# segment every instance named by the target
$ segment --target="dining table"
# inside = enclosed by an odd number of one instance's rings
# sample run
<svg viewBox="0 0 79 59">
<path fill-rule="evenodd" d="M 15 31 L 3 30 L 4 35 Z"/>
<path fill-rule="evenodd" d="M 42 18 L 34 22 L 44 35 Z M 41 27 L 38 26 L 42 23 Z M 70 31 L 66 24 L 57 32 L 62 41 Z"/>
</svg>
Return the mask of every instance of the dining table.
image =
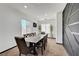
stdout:
<svg viewBox="0 0 79 59">
<path fill-rule="evenodd" d="M 25 40 L 27 42 L 32 43 L 34 48 L 33 47 L 34 55 L 38 55 L 38 53 L 36 51 L 36 42 L 37 44 L 40 40 L 44 40 L 42 39 L 48 34 L 39 34 L 34 36 L 28 37 L 26 37 Z"/>
</svg>

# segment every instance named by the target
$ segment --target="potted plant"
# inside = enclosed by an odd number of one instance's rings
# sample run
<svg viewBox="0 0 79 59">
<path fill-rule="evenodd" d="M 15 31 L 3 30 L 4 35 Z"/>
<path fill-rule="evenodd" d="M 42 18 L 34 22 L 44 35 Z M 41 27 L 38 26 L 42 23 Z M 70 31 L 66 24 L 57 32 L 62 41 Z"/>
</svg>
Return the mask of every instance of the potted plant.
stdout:
<svg viewBox="0 0 79 59">
<path fill-rule="evenodd" d="M 39 32 L 41 32 L 41 25 L 39 25 L 38 28 Z"/>
<path fill-rule="evenodd" d="M 53 37 L 53 33 L 52 35 L 53 29 L 53 27 L 51 23 L 50 26 L 50 33 L 52 39 Z"/>
</svg>

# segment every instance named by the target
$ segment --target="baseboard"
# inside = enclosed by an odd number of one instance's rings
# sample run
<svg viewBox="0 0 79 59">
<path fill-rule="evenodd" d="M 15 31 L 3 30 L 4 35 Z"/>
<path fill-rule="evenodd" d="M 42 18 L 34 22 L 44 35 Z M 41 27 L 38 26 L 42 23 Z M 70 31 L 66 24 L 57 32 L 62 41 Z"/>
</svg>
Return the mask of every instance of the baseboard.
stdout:
<svg viewBox="0 0 79 59">
<path fill-rule="evenodd" d="M 14 46 L 10 48 L 1 52 L 0 53 L 1 54 L 12 49 L 16 47 L 17 46 Z"/>
<path fill-rule="evenodd" d="M 51 39 L 55 39 L 57 38 L 51 37 L 47 37 Z"/>
<path fill-rule="evenodd" d="M 67 56 L 72 56 L 70 55 L 69 54 L 65 47 L 64 46 L 63 44 L 63 46 L 64 48 L 67 54 Z"/>
<path fill-rule="evenodd" d="M 61 43 L 57 43 L 55 44 L 64 45 Z"/>
</svg>

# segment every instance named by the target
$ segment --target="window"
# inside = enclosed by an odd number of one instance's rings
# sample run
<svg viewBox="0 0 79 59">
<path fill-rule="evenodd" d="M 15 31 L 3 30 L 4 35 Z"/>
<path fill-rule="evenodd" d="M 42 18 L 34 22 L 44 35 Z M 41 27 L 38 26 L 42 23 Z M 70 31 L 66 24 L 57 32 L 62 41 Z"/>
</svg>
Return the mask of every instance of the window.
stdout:
<svg viewBox="0 0 79 59">
<path fill-rule="evenodd" d="M 41 24 L 41 32 L 45 32 L 45 24 Z"/>
<path fill-rule="evenodd" d="M 21 21 L 22 33 L 22 34 L 26 34 L 26 28 L 30 27 L 29 26 L 29 21 L 28 21 L 24 19 L 21 20 Z"/>
<path fill-rule="evenodd" d="M 41 24 L 41 32 L 50 33 L 50 24 Z"/>
<path fill-rule="evenodd" d="M 50 33 L 50 24 L 46 24 L 46 33 Z"/>
</svg>

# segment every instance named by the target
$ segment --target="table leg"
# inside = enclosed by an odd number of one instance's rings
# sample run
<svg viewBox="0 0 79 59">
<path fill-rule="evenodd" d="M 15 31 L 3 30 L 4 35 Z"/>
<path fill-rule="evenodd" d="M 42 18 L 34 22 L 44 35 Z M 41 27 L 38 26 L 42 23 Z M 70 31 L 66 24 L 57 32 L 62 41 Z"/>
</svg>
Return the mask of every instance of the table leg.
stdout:
<svg viewBox="0 0 79 59">
<path fill-rule="evenodd" d="M 38 55 L 38 54 L 35 47 L 36 47 L 36 44 L 34 42 L 33 47 L 34 45 L 33 52 L 34 50 L 34 55 Z"/>
</svg>

